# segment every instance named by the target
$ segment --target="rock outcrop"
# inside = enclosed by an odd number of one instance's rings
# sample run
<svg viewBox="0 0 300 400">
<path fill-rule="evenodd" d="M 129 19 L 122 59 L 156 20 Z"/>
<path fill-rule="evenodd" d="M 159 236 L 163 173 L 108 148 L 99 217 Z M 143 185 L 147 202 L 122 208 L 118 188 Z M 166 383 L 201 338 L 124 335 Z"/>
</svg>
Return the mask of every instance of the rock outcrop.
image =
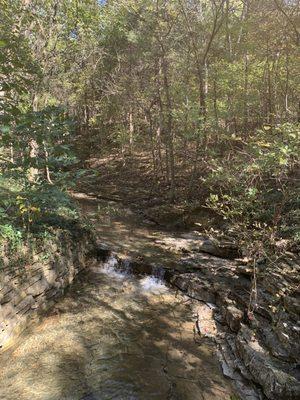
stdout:
<svg viewBox="0 0 300 400">
<path fill-rule="evenodd" d="M 178 264 L 164 273 L 166 281 L 189 296 L 207 304 L 212 309 L 217 329 L 210 329 L 210 333 L 216 331 L 215 338 L 219 346 L 221 363 L 225 374 L 236 381 L 243 398 L 250 400 L 267 398 L 271 400 L 295 400 L 300 398 L 300 327 L 299 323 L 300 293 L 300 265 L 298 255 L 291 254 L 272 263 L 261 259 L 255 266 L 255 281 L 253 262 L 246 260 L 232 260 L 199 253 L 199 249 L 191 239 L 187 238 L 177 241 L 170 240 L 167 245 L 175 248 L 184 255 Z M 132 264 L 134 273 L 151 274 L 152 267 L 135 260 Z M 254 392 L 252 382 L 256 384 L 259 389 Z"/>
<path fill-rule="evenodd" d="M 220 327 L 226 332 L 222 346 L 229 346 L 234 359 L 240 361 L 233 366 L 249 381 L 253 381 L 261 387 L 265 396 L 272 400 L 290 400 L 300 398 L 299 364 L 300 360 L 300 336 L 299 313 L 300 300 L 299 295 L 300 271 L 299 261 L 296 256 L 291 256 L 287 259 L 278 260 L 276 264 L 266 264 L 256 265 L 257 272 L 256 290 L 254 290 L 253 269 L 250 264 L 241 267 L 238 261 L 230 262 L 224 259 L 222 265 L 215 259 L 202 259 L 194 256 L 191 263 L 198 264 L 194 272 L 178 273 L 171 278 L 171 283 L 192 297 L 207 302 L 215 303 L 218 308 L 215 315 Z"/>
<path fill-rule="evenodd" d="M 62 294 L 68 285 L 70 285 L 78 273 L 87 267 L 91 258 L 105 256 L 101 248 L 98 252 L 94 239 L 90 233 L 83 229 L 78 231 L 76 235 L 71 235 L 66 232 L 59 233 L 56 238 L 50 241 L 47 246 L 41 254 L 31 254 L 29 249 L 24 249 L 23 260 L 30 259 L 28 264 L 14 262 L 3 255 L 1 260 L 0 271 L 0 350 L 10 345 L 19 333 L 26 328 L 31 321 L 50 307 L 54 302 L 56 298 Z"/>
</svg>

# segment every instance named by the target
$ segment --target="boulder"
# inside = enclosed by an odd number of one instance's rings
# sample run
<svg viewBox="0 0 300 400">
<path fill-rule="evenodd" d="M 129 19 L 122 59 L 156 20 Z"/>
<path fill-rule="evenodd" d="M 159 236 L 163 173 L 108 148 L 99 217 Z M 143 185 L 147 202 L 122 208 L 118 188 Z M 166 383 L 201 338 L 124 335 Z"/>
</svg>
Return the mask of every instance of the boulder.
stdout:
<svg viewBox="0 0 300 400">
<path fill-rule="evenodd" d="M 203 241 L 199 244 L 198 251 L 207 253 L 217 257 L 225 258 L 230 259 L 234 259 L 239 257 L 241 253 L 237 246 L 233 243 L 229 242 L 220 242 L 216 240 L 215 240 L 208 239 Z"/>
</svg>

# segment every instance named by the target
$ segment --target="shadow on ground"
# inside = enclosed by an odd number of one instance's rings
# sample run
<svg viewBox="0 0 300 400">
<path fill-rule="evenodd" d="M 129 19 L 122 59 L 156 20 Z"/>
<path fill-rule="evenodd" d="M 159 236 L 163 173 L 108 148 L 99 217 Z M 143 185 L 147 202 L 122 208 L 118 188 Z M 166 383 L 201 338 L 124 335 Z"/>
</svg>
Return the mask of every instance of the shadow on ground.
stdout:
<svg viewBox="0 0 300 400">
<path fill-rule="evenodd" d="M 147 282 L 131 278 L 114 277 L 100 273 L 89 272 L 80 276 L 67 295 L 47 316 L 41 324 L 32 329 L 17 347 L 9 350 L 0 357 L 1 375 L 0 399 L 4 400 L 21 399 L 65 400 L 148 399 L 167 399 L 190 400 L 229 399 L 232 392 L 230 384 L 222 375 L 212 345 L 208 342 L 204 342 L 200 345 L 195 342 L 193 330 L 193 303 L 180 295 L 176 296 L 167 289 L 160 287 L 158 293 L 155 288 L 149 289 Z"/>
</svg>

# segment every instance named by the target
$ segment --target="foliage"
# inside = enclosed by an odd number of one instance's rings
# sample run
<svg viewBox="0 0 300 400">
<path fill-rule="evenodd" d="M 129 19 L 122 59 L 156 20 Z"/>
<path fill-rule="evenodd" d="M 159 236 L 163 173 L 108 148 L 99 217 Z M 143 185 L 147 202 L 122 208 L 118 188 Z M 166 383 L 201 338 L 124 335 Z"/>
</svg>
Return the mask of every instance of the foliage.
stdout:
<svg viewBox="0 0 300 400">
<path fill-rule="evenodd" d="M 18 249 L 22 242 L 22 232 L 14 227 L 13 225 L 9 224 L 1 224 L 0 227 L 0 238 L 9 242 L 10 246 L 11 249 L 14 250 Z"/>
<path fill-rule="evenodd" d="M 29 242 L 33 238 L 42 238 L 47 236 L 47 233 L 54 233 L 57 229 L 72 230 L 79 219 L 79 216 L 75 206 L 68 195 L 56 186 L 43 184 L 32 186 L 23 187 L 13 179 L 4 179 L 2 176 L 0 190 L 0 242 L 7 243 L 11 250 L 25 242 Z"/>
<path fill-rule="evenodd" d="M 44 14 L 36 1 L 35 7 L 20 1 L 1 0 L 2 26 L 0 37 L 0 208 L 0 220 L 1 242 L 7 242 L 13 248 L 24 240 L 28 241 L 32 235 L 39 235 L 49 229 L 50 221 L 58 227 L 66 227 L 66 220 L 77 219 L 77 215 L 65 191 L 72 183 L 72 175 L 69 169 L 77 161 L 72 151 L 71 138 L 75 128 L 71 119 L 63 108 L 53 104 L 53 99 L 45 100 L 45 77 L 46 73 L 44 57 L 50 57 L 42 51 L 38 57 L 36 51 L 41 43 L 49 50 L 53 43 L 53 38 L 41 38 L 33 44 L 32 40 L 37 33 L 35 29 L 39 18 Z M 39 5 L 47 8 L 52 2 L 44 2 Z"/>
<path fill-rule="evenodd" d="M 67 0 L 45 0 L 23 1 L 1 0 L 2 29 L 0 36 L 0 171 L 6 182 L 11 179 L 16 186 L 11 205 L 3 199 L 1 215 L 4 225 L 12 219 L 30 233 L 46 215 L 60 215 L 59 207 L 52 209 L 50 194 L 62 205 L 65 200 L 64 190 L 73 184 L 72 166 L 77 162 L 75 155 L 86 159 L 115 148 L 123 155 L 136 149 L 150 151 L 156 180 L 169 189 L 170 200 L 177 201 L 180 169 L 189 171 L 188 194 L 196 193 L 201 184 L 212 193 L 206 204 L 247 234 L 251 228 L 258 238 L 266 234 L 273 240 L 280 233 L 298 238 L 295 226 L 299 196 L 296 192 L 299 122 L 299 30 L 297 26 L 299 7 L 298 1 L 266 0 L 241 1 L 237 0 L 157 0 L 113 0 L 108 2 Z"/>
<path fill-rule="evenodd" d="M 23 113 L 19 113 L 17 121 L 15 118 L 10 124 L 1 127 L 2 134 L 1 139 L 1 143 L 4 149 L 7 148 L 6 157 L 9 157 L 9 146 L 11 146 L 14 152 L 11 162 L 2 167 L 13 175 L 22 175 L 25 180 L 30 168 L 37 168 L 38 172 L 35 181 L 44 179 L 42 172 L 47 168 L 53 173 L 54 177 L 59 183 L 63 183 L 64 178 L 63 169 L 68 166 L 76 162 L 76 158 L 72 153 L 69 140 L 72 130 L 72 122 L 66 115 L 63 109 L 55 107 L 48 107 L 38 111 L 28 111 Z M 34 146 L 35 155 L 32 155 L 32 146 Z"/>
<path fill-rule="evenodd" d="M 299 167 L 300 125 L 286 123 L 272 128 L 267 126 L 257 131 L 255 135 L 237 151 L 224 159 L 214 159 L 214 165 L 206 181 L 210 187 L 211 193 L 207 201 L 207 206 L 215 211 L 231 223 L 245 242 L 251 237 L 258 241 L 267 243 L 274 246 L 279 239 L 288 237 L 295 241 L 299 241 L 299 218 L 300 194 L 299 187 L 295 184 Z"/>
</svg>

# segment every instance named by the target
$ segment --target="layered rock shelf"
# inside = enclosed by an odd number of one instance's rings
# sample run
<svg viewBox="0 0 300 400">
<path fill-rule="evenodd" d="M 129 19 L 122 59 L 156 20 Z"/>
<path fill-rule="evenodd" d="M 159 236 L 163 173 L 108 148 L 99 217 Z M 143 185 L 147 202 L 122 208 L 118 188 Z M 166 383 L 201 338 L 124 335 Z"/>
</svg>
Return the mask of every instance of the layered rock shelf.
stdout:
<svg viewBox="0 0 300 400">
<path fill-rule="evenodd" d="M 236 250 L 223 252 L 224 246 L 219 248 L 214 244 L 200 241 L 182 238 L 182 240 L 171 240 L 165 243 L 168 248 L 172 247 L 183 254 L 179 263 L 165 270 L 165 280 L 190 297 L 200 301 L 211 308 L 215 326 L 207 335 L 206 328 L 201 332 L 201 322 L 197 329 L 201 334 L 214 338 L 218 344 L 220 361 L 225 375 L 235 380 L 245 399 L 294 400 L 300 398 L 300 336 L 299 313 L 300 301 L 299 297 L 300 271 L 299 257 L 295 254 L 289 254 L 273 262 L 260 260 L 254 264 L 252 260 L 233 259 L 233 254 L 238 255 Z M 145 264 L 140 260 L 132 260 L 130 269 L 135 273 L 152 274 L 153 266 Z M 221 254 L 228 258 L 220 258 Z M 256 385 L 255 391 L 252 382 Z"/>
<path fill-rule="evenodd" d="M 4 349 L 9 346 L 24 329 L 34 320 L 51 306 L 59 296 L 63 294 L 65 289 L 70 285 L 78 273 L 83 270 L 89 265 L 89 261 L 95 254 L 95 243 L 90 233 L 84 230 L 79 230 L 76 235 L 63 232 L 57 235 L 56 239 L 49 242 L 47 246 L 41 254 L 32 254 L 32 250 L 26 249 L 22 249 L 23 252 L 22 259 L 31 259 L 28 263 L 14 261 L 4 256 L 0 268 L 0 349 Z"/>
</svg>

